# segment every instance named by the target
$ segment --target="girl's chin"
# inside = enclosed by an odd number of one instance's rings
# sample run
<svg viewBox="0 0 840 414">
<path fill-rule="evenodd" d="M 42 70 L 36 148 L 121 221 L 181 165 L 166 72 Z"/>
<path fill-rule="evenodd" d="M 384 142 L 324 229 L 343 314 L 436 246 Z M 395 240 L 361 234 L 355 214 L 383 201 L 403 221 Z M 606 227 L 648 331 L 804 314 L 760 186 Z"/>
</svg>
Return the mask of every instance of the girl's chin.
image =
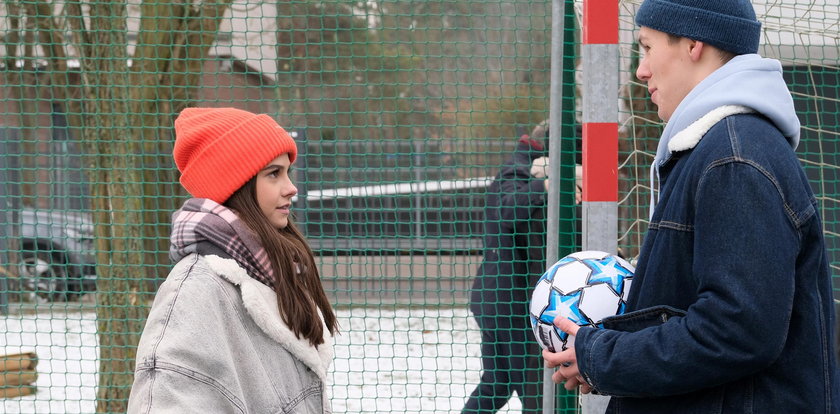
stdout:
<svg viewBox="0 0 840 414">
<path fill-rule="evenodd" d="M 281 230 L 287 227 L 288 225 L 288 220 L 287 216 L 282 218 L 276 218 L 272 220 L 272 225 L 279 230 Z"/>
</svg>

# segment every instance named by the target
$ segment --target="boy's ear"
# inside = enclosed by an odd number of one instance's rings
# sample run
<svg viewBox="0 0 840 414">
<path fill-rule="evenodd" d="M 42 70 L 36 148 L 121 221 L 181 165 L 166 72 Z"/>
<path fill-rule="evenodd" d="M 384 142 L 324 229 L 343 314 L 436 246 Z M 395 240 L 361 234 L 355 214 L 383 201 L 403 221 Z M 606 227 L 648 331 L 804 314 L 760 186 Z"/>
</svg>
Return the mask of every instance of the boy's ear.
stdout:
<svg viewBox="0 0 840 414">
<path fill-rule="evenodd" d="M 704 51 L 710 50 L 704 46 L 706 46 L 704 42 L 695 40 L 688 39 L 688 50 L 689 56 L 693 62 L 698 62 L 701 58 Z"/>
</svg>

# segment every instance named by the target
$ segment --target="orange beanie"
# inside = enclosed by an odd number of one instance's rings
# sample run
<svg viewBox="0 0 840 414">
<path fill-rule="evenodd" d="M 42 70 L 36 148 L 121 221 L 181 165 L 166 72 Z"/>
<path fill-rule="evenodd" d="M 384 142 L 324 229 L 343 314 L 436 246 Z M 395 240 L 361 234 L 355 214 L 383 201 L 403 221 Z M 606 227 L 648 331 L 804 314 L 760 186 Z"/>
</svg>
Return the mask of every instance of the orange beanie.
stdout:
<svg viewBox="0 0 840 414">
<path fill-rule="evenodd" d="M 243 110 L 232 108 L 185 108 L 174 122 L 176 137 L 173 153 L 174 160 L 181 174 L 180 182 L 191 195 L 198 198 L 207 198 L 221 204 L 225 202 L 232 194 L 253 177 L 272 160 L 285 153 L 289 154 L 290 162 L 294 162 L 297 154 L 296 144 L 289 134 L 268 115 L 251 113 Z"/>
</svg>

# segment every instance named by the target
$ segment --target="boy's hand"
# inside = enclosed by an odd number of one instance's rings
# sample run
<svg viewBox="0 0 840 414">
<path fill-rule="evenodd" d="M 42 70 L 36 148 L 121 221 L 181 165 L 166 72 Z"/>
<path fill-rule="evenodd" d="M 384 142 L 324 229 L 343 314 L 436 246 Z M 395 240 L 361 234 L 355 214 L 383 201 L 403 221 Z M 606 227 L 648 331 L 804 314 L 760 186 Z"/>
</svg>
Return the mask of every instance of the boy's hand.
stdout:
<svg viewBox="0 0 840 414">
<path fill-rule="evenodd" d="M 564 351 L 558 352 L 552 352 L 547 350 L 543 350 L 543 356 L 549 368 L 557 368 L 551 379 L 556 383 L 564 383 L 564 388 L 570 391 L 580 386 L 580 392 L 584 394 L 591 392 L 592 387 L 584 381 L 578 369 L 575 350 L 573 347 Z M 561 330 L 573 336 L 578 332 L 579 326 L 570 320 L 559 315 L 554 321 L 554 324 Z"/>
</svg>

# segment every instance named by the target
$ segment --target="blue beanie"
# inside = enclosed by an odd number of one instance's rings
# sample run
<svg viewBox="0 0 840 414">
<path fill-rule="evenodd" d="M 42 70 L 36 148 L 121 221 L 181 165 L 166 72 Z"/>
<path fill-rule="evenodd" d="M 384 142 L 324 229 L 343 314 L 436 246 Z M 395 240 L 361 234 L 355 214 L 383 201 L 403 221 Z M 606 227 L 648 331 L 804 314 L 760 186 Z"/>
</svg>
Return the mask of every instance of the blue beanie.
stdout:
<svg viewBox="0 0 840 414">
<path fill-rule="evenodd" d="M 761 24 L 757 19 L 752 5 L 749 0 L 645 0 L 639 8 L 635 18 L 636 24 L 669 34 L 704 42 L 725 51 L 731 52 L 737 55 L 754 53 L 758 51 Z"/>
</svg>

